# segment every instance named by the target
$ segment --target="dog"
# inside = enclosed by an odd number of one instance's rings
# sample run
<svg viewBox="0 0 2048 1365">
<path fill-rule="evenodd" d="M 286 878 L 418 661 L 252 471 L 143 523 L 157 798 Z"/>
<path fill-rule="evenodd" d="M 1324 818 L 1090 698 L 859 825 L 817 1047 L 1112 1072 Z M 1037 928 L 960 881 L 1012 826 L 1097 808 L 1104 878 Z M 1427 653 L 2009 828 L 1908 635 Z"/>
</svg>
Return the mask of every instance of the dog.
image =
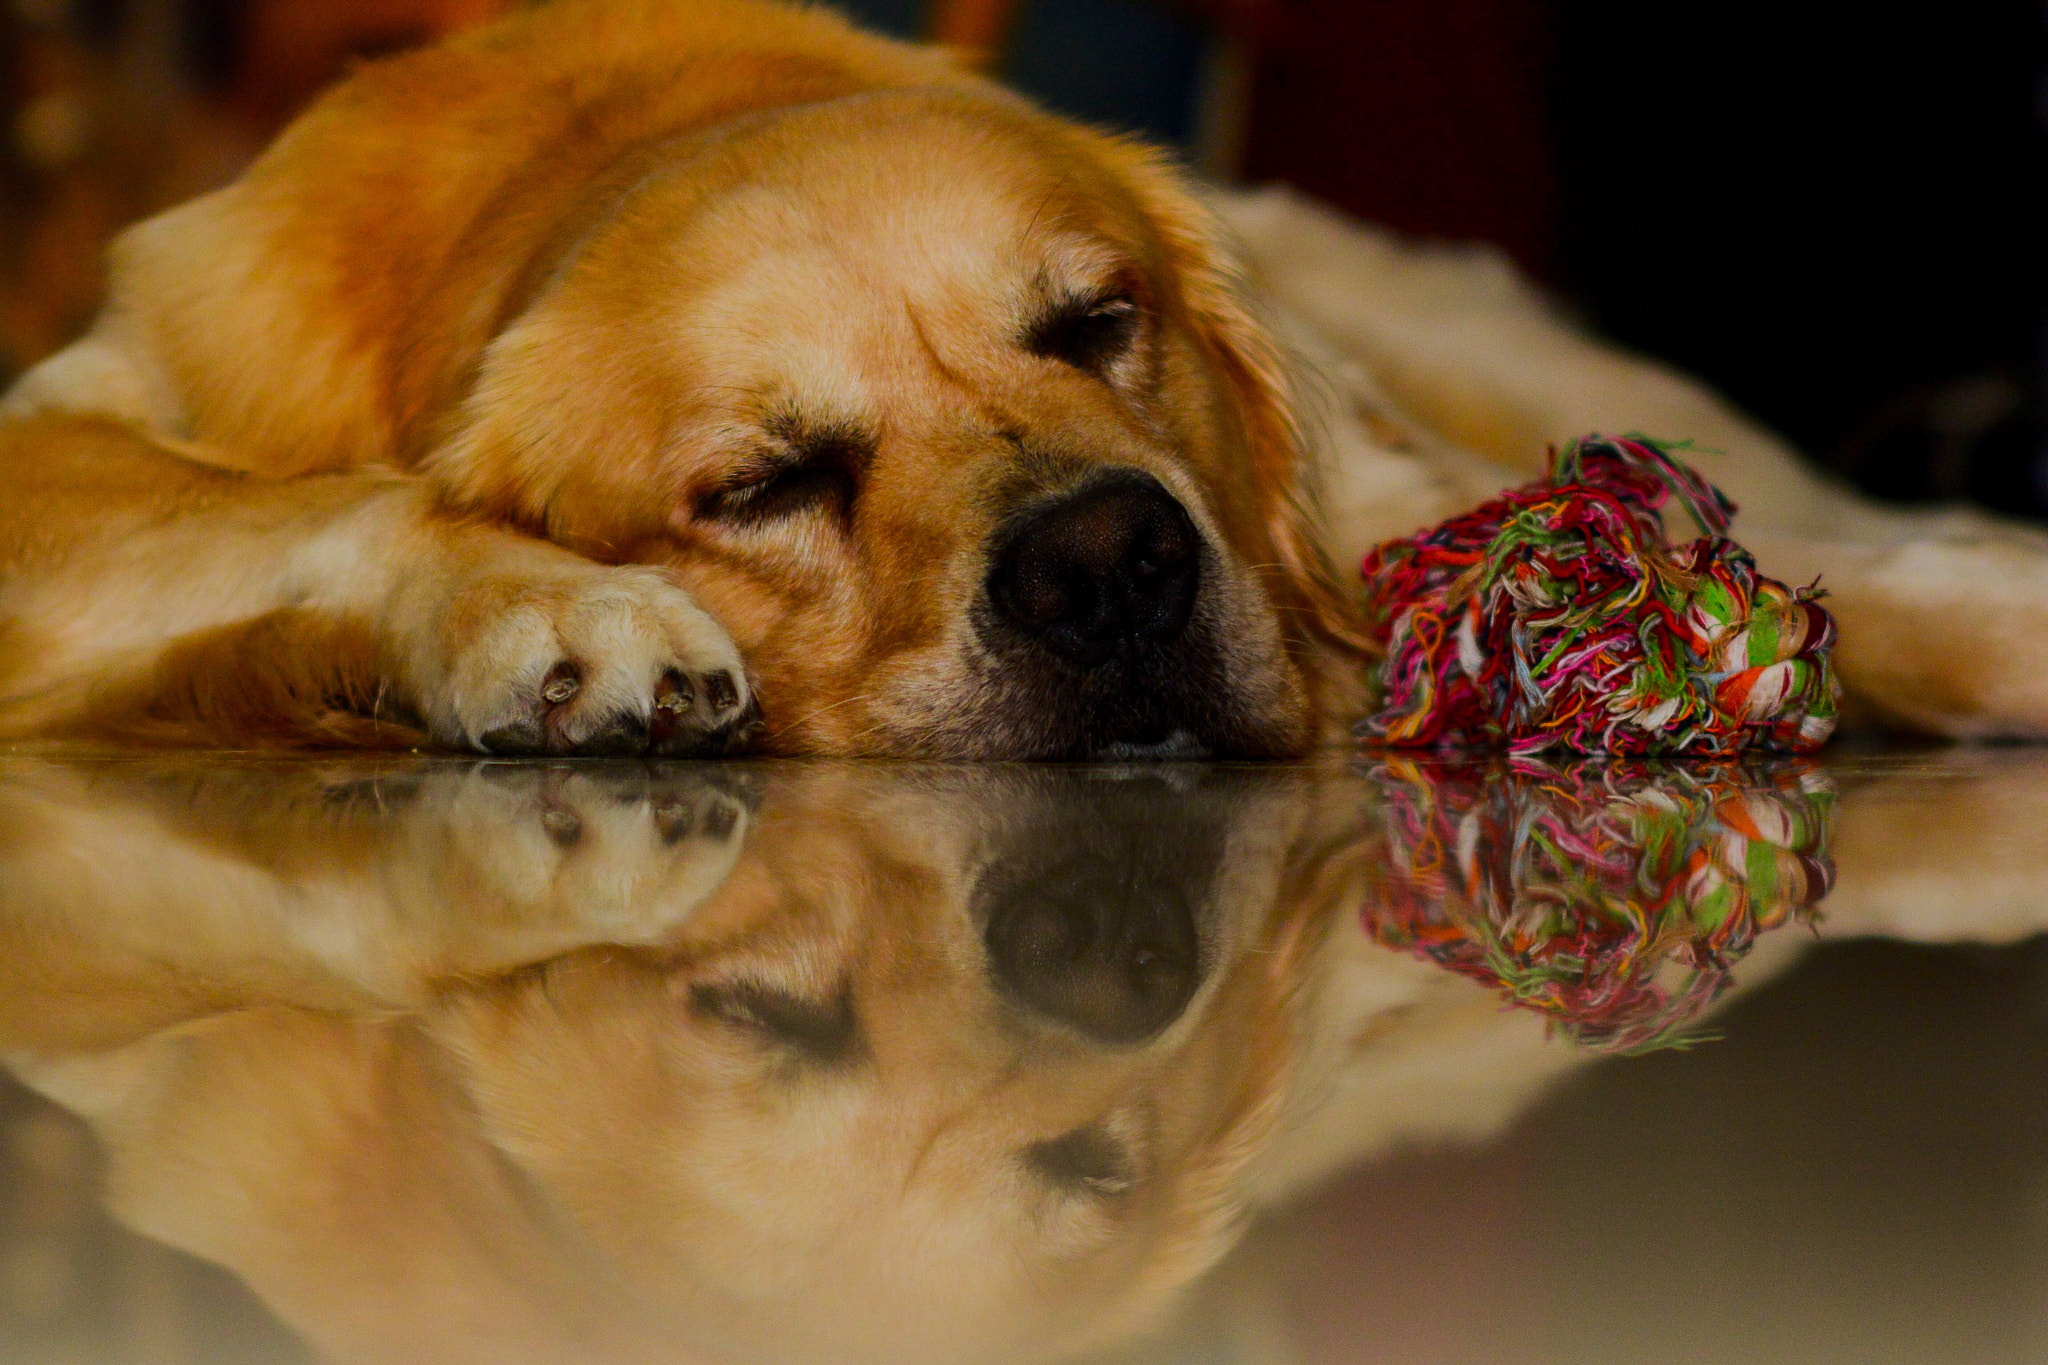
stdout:
<svg viewBox="0 0 2048 1365">
<path fill-rule="evenodd" d="M 1299 753 L 1316 730 L 1308 641 L 1345 629 L 1297 500 L 1278 358 L 1241 306 L 1203 210 L 1151 152 L 1050 119 L 936 54 L 867 37 L 825 14 L 735 0 L 571 2 L 368 68 L 305 115 L 238 184 L 139 227 L 116 247 L 109 310 L 91 337 L 23 378 L 1 459 L 29 483 L 7 535 L 9 709 L 16 733 L 126 713 L 190 731 L 368 734 L 395 715 L 447 744 L 496 752 L 712 752 L 742 742 L 759 710 L 763 751 L 977 757 Z"/>
<path fill-rule="evenodd" d="M 1585 339 L 1485 253 L 1407 246 L 1281 195 L 1203 197 L 1152 150 L 1050 117 L 935 51 L 872 38 L 827 13 L 752 0 L 565 0 L 364 68 L 312 107 L 234 185 L 132 228 L 113 249 L 109 303 L 91 334 L 16 384 L 0 446 L 0 736 L 92 735 L 183 743 L 439 746 L 492 753 L 821 754 L 993 759 L 1294 756 L 1343 736 L 1365 708 L 1372 651 L 1353 589 L 1333 567 L 1533 472 L 1547 444 L 1591 428 L 1638 428 L 1717 449 L 1702 462 L 1750 511 L 1739 530 L 1780 577 L 1825 575 L 1842 628 L 1839 666 L 1860 714 L 1950 736 L 2048 736 L 2048 536 L 1969 513 L 1886 513 L 1803 472 L 1791 452 L 1694 385 Z"/>
<path fill-rule="evenodd" d="M 0 764 L 0 941 L 7 945 L 0 1047 L 15 1074 L 87 1121 L 107 1150 L 114 1213 L 145 1233 L 232 1269 L 330 1360 L 1051 1360 L 1136 1330 L 1228 1248 L 1242 1219 L 1246 1170 L 1269 1140 L 1298 1048 L 1301 976 L 1340 904 L 1319 788 L 1290 770 L 1130 765 L 1119 773 L 1007 767 L 471 764 L 404 757 L 243 765 L 171 757 L 142 764 Z"/>
</svg>

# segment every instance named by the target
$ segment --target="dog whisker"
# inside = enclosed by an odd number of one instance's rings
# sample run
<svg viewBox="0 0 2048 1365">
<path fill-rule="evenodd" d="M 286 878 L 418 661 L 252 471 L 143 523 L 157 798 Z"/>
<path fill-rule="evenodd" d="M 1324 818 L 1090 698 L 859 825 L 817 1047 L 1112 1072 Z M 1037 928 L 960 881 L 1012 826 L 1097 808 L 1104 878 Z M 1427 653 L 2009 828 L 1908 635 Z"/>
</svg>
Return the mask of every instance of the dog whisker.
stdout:
<svg viewBox="0 0 2048 1365">
<path fill-rule="evenodd" d="M 782 725 L 773 728 L 768 732 L 772 736 L 780 736 L 811 721 L 821 714 L 854 703 L 869 700 L 872 694 L 863 694 L 851 696 L 817 708 Z"/>
</svg>

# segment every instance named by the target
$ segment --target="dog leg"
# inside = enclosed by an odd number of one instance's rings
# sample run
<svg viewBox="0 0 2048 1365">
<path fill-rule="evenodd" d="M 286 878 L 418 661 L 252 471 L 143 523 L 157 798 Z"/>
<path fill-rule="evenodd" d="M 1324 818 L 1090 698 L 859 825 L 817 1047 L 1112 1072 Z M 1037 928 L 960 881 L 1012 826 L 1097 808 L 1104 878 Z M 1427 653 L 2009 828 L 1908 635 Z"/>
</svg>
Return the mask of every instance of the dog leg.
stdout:
<svg viewBox="0 0 2048 1365">
<path fill-rule="evenodd" d="M 1451 493 L 1470 494 L 1491 463 L 1499 485 L 1539 473 L 1547 446 L 1590 431 L 1639 431 L 1698 443 L 1691 459 L 1741 505 L 1736 531 L 1771 575 L 1799 583 L 1821 576 L 1843 630 L 1836 661 L 1852 702 L 1879 718 L 1950 738 L 2048 738 L 2048 532 L 1965 509 L 1887 509 L 1808 469 L 1790 447 L 1694 381 L 1595 340 L 1574 327 L 1499 255 L 1484 248 L 1410 244 L 1280 191 L 1217 201 L 1277 302 L 1335 358 L 1321 363 L 1333 386 L 1361 403 L 1376 395 L 1425 435 L 1373 453 L 1375 469 L 1398 456 L 1418 468 L 1406 485 L 1431 493 L 1370 517 L 1376 531 L 1398 520 L 1396 535 L 1439 518 Z M 1350 558 L 1345 489 L 1402 487 L 1339 449 L 1330 472 L 1333 549 Z"/>
<path fill-rule="evenodd" d="M 547 542 L 447 515 L 424 483 L 377 472 L 265 480 L 198 463 L 112 422 L 44 416 L 0 427 L 0 472 L 15 495 L 0 511 L 0 735 L 113 734 L 177 742 L 417 743 L 419 729 L 443 745 L 491 753 L 724 753 L 750 731 L 754 710 L 742 663 L 726 633 L 657 567 L 600 565 Z"/>
</svg>

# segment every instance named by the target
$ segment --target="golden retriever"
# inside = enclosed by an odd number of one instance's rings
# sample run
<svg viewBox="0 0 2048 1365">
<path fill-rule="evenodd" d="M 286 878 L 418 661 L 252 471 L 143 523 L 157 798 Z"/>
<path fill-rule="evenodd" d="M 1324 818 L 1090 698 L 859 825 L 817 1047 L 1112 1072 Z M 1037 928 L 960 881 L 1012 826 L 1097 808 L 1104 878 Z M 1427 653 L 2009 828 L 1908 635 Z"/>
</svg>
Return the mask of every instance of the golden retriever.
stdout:
<svg viewBox="0 0 2048 1365">
<path fill-rule="evenodd" d="M 136 228 L 118 244 L 109 310 L 91 338 L 24 378 L 0 455 L 17 494 L 5 515 L 5 713 L 12 732 L 138 721 L 167 735 L 323 734 L 361 740 L 398 718 L 448 744 L 499 752 L 705 752 L 758 735 L 768 752 L 910 753 L 959 757 L 1298 752 L 1317 726 L 1312 655 L 1346 630 L 1296 497 L 1290 419 L 1274 352 L 1241 307 L 1206 215 L 1152 152 L 1051 119 L 932 53 L 864 36 L 828 15 L 741 0 L 571 0 L 362 72 L 305 115 L 236 185 Z"/>
<path fill-rule="evenodd" d="M 1720 448 L 1707 467 L 1752 509 L 1742 533 L 1783 577 L 1826 572 L 1844 628 L 1839 660 L 1854 698 L 1876 713 L 1950 735 L 2048 735 L 2048 538 L 1981 517 L 1886 514 L 1801 472 L 1791 454 L 1694 386 L 1582 339 L 1486 256 L 1406 247 L 1279 196 L 1200 200 L 1156 153 L 1047 116 L 936 52 L 868 37 L 827 13 L 750 0 L 558 0 L 433 48 L 368 66 L 317 103 L 235 185 L 133 228 L 115 247 L 110 300 L 94 332 L 16 385 L 0 450 L 0 736 L 93 732 L 189 742 L 438 745 L 496 753 L 761 752 L 1016 758 L 1293 755 L 1343 732 L 1363 707 L 1366 652 L 1336 563 L 1497 489 L 1577 430 L 1631 426 Z M 1249 290 L 1220 220 L 1244 240 L 1264 293 Z"/>
<path fill-rule="evenodd" d="M 1131 767 L 1123 775 L 989 768 L 576 769 L 391 760 L 380 768 L 191 763 L 0 766 L 0 1047 L 16 1074 L 88 1120 L 109 1153 L 111 1203 L 130 1225 L 231 1268 L 333 1360 L 399 1361 L 1046 1360 L 1133 1329 L 1226 1248 L 1243 1209 L 1246 1168 L 1269 1136 L 1295 1054 L 1301 968 L 1339 902 L 1315 787 L 1288 773 Z"/>
</svg>

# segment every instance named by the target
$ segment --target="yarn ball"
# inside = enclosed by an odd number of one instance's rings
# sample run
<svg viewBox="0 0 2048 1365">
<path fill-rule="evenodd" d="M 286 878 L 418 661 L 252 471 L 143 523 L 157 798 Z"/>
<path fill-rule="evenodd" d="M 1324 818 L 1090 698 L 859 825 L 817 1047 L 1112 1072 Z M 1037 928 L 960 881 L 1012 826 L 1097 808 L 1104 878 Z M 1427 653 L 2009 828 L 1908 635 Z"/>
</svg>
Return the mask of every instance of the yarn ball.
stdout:
<svg viewBox="0 0 2048 1365">
<path fill-rule="evenodd" d="M 1377 710 L 1357 727 L 1360 736 L 1387 745 L 1503 748 L 1518 757 L 1549 753 L 1725 757 L 1746 753 L 1804 753 L 1821 746 L 1834 730 L 1840 690 L 1830 662 L 1836 629 L 1816 587 L 1793 588 L 1759 573 L 1752 555 L 1724 535 L 1736 508 L 1722 493 L 1671 454 L 1674 447 L 1640 436 L 1589 436 L 1552 451 L 1550 475 L 1418 534 L 1379 545 L 1363 561 L 1369 623 L 1383 647 Z M 1659 510 L 1675 493 L 1703 535 L 1676 548 L 1667 543 Z"/>
<path fill-rule="evenodd" d="M 1732 982 L 1735 966 L 1764 931 L 1815 919 L 1814 907 L 1834 883 L 1827 842 L 1835 794 L 1825 775 L 1807 763 L 1662 767 L 1623 762 L 1579 764 L 1564 772 L 1530 760 L 1432 770 L 1394 756 L 1372 774 L 1381 798 L 1381 846 L 1369 864 L 1365 927 L 1371 938 L 1483 983 L 1511 1007 L 1539 1012 L 1555 1032 L 1594 1052 L 1631 1054 L 1695 1042 L 1697 1019 Z"/>
</svg>

